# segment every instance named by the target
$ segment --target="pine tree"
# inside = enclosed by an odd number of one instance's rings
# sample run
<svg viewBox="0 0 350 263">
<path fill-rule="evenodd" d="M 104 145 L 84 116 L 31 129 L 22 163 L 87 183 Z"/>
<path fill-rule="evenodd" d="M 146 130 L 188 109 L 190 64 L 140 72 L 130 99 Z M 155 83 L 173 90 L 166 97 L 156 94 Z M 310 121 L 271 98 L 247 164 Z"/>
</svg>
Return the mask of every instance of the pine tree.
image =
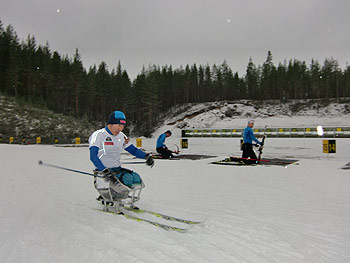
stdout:
<svg viewBox="0 0 350 263">
<path fill-rule="evenodd" d="M 284 102 L 287 97 L 287 74 L 286 61 L 283 62 L 285 63 L 279 63 L 276 74 L 276 91 L 278 95 L 278 100 L 279 98 L 280 102 Z"/>
<path fill-rule="evenodd" d="M 232 99 L 234 98 L 233 93 L 233 88 L 234 83 L 233 78 L 234 80 L 233 75 L 231 68 L 230 68 L 225 60 L 221 65 L 220 68 L 221 68 L 222 82 L 222 99 L 227 100 Z"/>
<path fill-rule="evenodd" d="M 199 67 L 198 74 L 198 90 L 199 98 L 199 102 L 204 102 L 205 100 L 205 92 L 204 75 L 204 68 L 201 64 Z"/>
<path fill-rule="evenodd" d="M 160 104 L 159 91 L 159 85 L 158 81 L 160 73 L 160 70 L 154 66 L 147 71 L 146 78 L 145 86 L 142 90 L 141 95 L 143 99 L 143 116 L 146 117 L 142 120 L 147 124 L 143 126 L 143 131 L 146 136 L 150 136 L 154 128 L 161 103 Z"/>
<path fill-rule="evenodd" d="M 274 80 L 275 74 L 275 67 L 273 64 L 272 59 L 273 59 L 271 51 L 268 51 L 267 60 L 263 63 L 261 75 L 261 86 L 260 84 L 263 99 L 270 99 L 274 98 L 273 96 L 275 88 L 275 78 Z"/>
<path fill-rule="evenodd" d="M 38 51 L 37 49 L 37 54 L 39 58 L 39 80 L 40 84 L 43 103 L 44 103 L 47 108 L 49 105 L 49 101 L 51 98 L 51 94 L 52 92 L 55 88 L 55 84 L 53 80 L 54 76 L 54 70 L 52 64 L 53 59 L 52 56 L 48 43 L 47 42 L 45 46 L 39 46 Z"/>
<path fill-rule="evenodd" d="M 339 87 L 339 77 L 340 73 L 339 66 L 337 61 L 331 57 L 330 59 L 326 59 L 322 68 L 322 78 L 324 82 L 325 85 L 323 91 L 323 96 L 327 98 L 335 98 L 339 99 L 341 91 Z"/>
<path fill-rule="evenodd" d="M 20 66 L 19 56 L 20 52 L 20 47 L 18 43 L 18 38 L 16 33 L 11 25 L 8 25 L 4 31 L 1 26 L 0 33 L 1 33 L 0 52 L 0 91 L 2 91 L 9 95 L 14 96 L 20 95 L 18 91 L 20 83 L 19 77 L 20 71 L 19 65 Z"/>
<path fill-rule="evenodd" d="M 192 102 L 199 102 L 198 87 L 198 70 L 196 65 L 195 63 L 192 67 L 191 65 L 190 76 L 190 80 L 189 80 L 191 91 L 192 89 L 190 100 Z"/>
<path fill-rule="evenodd" d="M 86 92 L 84 95 L 86 96 L 84 100 L 86 103 L 85 107 L 88 118 L 90 121 L 94 120 L 100 122 L 102 126 L 104 123 L 105 118 L 101 119 L 100 113 L 96 111 L 97 106 L 98 102 L 97 100 L 98 96 L 98 87 L 97 74 L 97 70 L 96 65 L 94 65 L 90 67 L 86 77 Z"/>
<path fill-rule="evenodd" d="M 260 78 L 260 74 L 258 69 L 255 65 L 252 60 L 252 58 L 250 58 L 248 64 L 245 77 L 246 89 L 246 98 L 251 99 L 258 99 L 258 100 L 262 99 L 263 95 L 261 91 L 260 90 L 260 84 L 259 82 Z"/>
<path fill-rule="evenodd" d="M 320 97 L 320 91 L 319 86 L 320 88 L 321 71 L 321 67 L 318 61 L 313 59 L 312 59 L 310 67 L 310 98 L 314 98 L 319 99 Z"/>
<path fill-rule="evenodd" d="M 344 91 L 343 96 L 346 97 L 350 97 L 350 67 L 348 64 L 346 68 L 344 71 L 342 81 L 342 86 L 344 87 Z"/>
<path fill-rule="evenodd" d="M 75 100 L 75 115 L 76 117 L 80 117 L 84 114 L 81 111 L 81 105 L 84 105 L 81 100 L 82 100 L 82 95 L 84 91 L 83 87 L 86 86 L 84 82 L 86 73 L 83 67 L 80 54 L 79 53 L 78 49 L 77 48 L 73 58 L 72 69 L 72 81 Z"/>
<path fill-rule="evenodd" d="M 211 70 L 209 65 L 207 64 L 205 68 L 204 75 L 204 85 L 205 95 L 204 100 L 205 102 L 209 101 L 213 101 L 214 99 L 214 93 L 213 88 L 212 75 Z"/>
<path fill-rule="evenodd" d="M 97 99 L 96 101 L 97 111 L 99 114 L 99 119 L 101 120 L 106 119 L 106 117 L 110 112 L 109 108 L 111 97 L 110 75 L 107 68 L 107 64 L 105 62 L 101 62 L 98 68 L 98 70 L 96 74 L 96 80 L 98 84 L 96 94 Z"/>
</svg>

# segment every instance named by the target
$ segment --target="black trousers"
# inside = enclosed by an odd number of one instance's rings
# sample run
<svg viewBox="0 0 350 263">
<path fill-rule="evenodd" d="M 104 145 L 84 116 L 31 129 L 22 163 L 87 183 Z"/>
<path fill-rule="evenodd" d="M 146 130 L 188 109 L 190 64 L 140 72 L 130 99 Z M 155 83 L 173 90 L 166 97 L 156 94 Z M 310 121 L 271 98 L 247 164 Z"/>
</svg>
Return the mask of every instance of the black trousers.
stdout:
<svg viewBox="0 0 350 263">
<path fill-rule="evenodd" d="M 256 159 L 254 160 L 244 160 L 244 162 L 248 164 L 255 163 L 257 162 L 257 157 L 253 149 L 253 145 L 249 143 L 244 143 L 242 148 L 243 150 L 242 158 L 246 159 L 250 158 L 251 159 Z"/>
<path fill-rule="evenodd" d="M 160 148 L 156 148 L 156 151 L 165 159 L 169 159 L 174 157 L 171 151 L 166 148 L 158 147 Z"/>
</svg>

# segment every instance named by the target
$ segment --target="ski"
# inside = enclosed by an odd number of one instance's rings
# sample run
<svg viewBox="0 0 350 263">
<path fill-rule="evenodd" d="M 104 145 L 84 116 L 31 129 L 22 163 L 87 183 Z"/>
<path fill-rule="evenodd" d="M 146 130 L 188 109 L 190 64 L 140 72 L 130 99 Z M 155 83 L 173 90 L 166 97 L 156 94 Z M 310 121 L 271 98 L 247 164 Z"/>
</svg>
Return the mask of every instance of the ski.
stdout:
<svg viewBox="0 0 350 263">
<path fill-rule="evenodd" d="M 265 166 L 286 166 L 290 165 L 295 164 L 297 165 L 298 160 L 282 159 L 277 158 L 269 159 L 252 159 L 236 157 L 228 157 L 223 160 L 212 162 L 210 163 L 213 164 L 225 165 L 242 166 L 258 166 L 256 165 Z M 248 160 L 252 162 L 253 163 L 247 163 L 246 161 Z"/>
<path fill-rule="evenodd" d="M 117 213 L 114 211 L 110 211 L 98 210 L 100 211 L 113 214 L 116 215 L 120 215 L 125 217 L 125 218 L 140 222 L 145 222 L 160 228 L 165 230 L 169 230 L 176 231 L 182 233 L 184 233 L 188 231 L 191 227 L 185 228 L 178 227 L 160 223 L 155 221 L 150 220 L 134 216 L 129 214 L 123 213 Z"/>
<path fill-rule="evenodd" d="M 165 224 L 160 223 L 150 220 L 137 217 L 128 214 L 124 214 L 124 217 L 141 222 L 146 222 L 162 229 L 167 230 L 171 230 L 183 233 L 187 232 L 190 228 L 182 228 L 174 226 L 172 226 Z"/>
<path fill-rule="evenodd" d="M 210 164 L 224 165 L 239 166 L 254 166 L 258 165 L 256 163 L 254 164 L 247 164 L 242 161 L 236 162 L 223 160 L 221 161 L 210 162 Z"/>
<path fill-rule="evenodd" d="M 148 210 L 142 209 L 137 209 L 129 207 L 122 207 L 125 209 L 129 211 L 131 211 L 137 213 L 147 213 L 155 216 L 158 217 L 162 218 L 169 221 L 174 221 L 189 224 L 189 225 L 200 224 L 201 222 L 184 219 L 171 216 L 156 212 Z"/>
<path fill-rule="evenodd" d="M 158 154 L 153 154 L 151 155 L 153 159 L 157 159 L 168 160 L 180 160 L 179 156 L 177 156 L 170 158 L 164 158 L 162 155 Z"/>
</svg>

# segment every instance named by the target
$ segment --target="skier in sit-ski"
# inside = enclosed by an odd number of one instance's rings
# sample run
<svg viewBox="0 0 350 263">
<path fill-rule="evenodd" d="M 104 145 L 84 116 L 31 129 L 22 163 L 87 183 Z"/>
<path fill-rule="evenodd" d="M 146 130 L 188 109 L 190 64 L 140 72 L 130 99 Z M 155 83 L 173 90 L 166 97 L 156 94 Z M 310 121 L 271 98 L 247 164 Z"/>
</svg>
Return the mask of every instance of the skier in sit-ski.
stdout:
<svg viewBox="0 0 350 263">
<path fill-rule="evenodd" d="M 180 152 L 169 150 L 165 144 L 165 140 L 172 135 L 172 131 L 168 130 L 167 131 L 161 134 L 158 138 L 156 144 L 156 150 L 159 155 L 164 159 L 169 159 L 174 158 L 173 154 L 171 153 L 175 153 L 177 154 Z"/>
<path fill-rule="evenodd" d="M 154 161 L 150 155 L 137 148 L 131 143 L 129 138 L 122 132 L 126 124 L 126 118 L 122 111 L 114 111 L 109 116 L 107 126 L 94 132 L 89 139 L 89 143 L 90 159 L 96 168 L 97 172 L 100 176 L 95 178 L 95 188 L 101 193 L 100 189 L 110 189 L 111 184 L 120 182 L 126 186 L 127 186 L 129 190 L 139 187 L 142 182 L 140 175 L 132 170 L 122 168 L 121 155 L 123 149 L 138 158 L 146 160 L 146 164 L 153 167 Z M 103 197 L 100 195 L 97 200 L 102 201 L 109 195 Z"/>
</svg>

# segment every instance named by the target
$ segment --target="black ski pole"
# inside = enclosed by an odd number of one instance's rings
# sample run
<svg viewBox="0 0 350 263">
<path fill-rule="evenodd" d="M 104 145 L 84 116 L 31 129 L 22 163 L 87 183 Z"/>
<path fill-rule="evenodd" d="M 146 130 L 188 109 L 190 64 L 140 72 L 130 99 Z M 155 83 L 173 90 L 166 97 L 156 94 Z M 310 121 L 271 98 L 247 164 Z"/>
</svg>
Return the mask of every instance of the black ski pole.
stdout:
<svg viewBox="0 0 350 263">
<path fill-rule="evenodd" d="M 77 170 L 64 167 L 51 164 L 47 163 L 43 163 L 43 161 L 41 160 L 39 160 L 38 164 L 41 165 L 54 168 L 60 169 L 73 172 L 79 173 L 95 177 L 105 178 L 102 176 L 94 174 L 81 171 Z"/>
<path fill-rule="evenodd" d="M 145 162 L 139 161 L 138 162 L 136 161 L 134 162 L 121 162 L 124 164 L 145 164 Z"/>
</svg>

